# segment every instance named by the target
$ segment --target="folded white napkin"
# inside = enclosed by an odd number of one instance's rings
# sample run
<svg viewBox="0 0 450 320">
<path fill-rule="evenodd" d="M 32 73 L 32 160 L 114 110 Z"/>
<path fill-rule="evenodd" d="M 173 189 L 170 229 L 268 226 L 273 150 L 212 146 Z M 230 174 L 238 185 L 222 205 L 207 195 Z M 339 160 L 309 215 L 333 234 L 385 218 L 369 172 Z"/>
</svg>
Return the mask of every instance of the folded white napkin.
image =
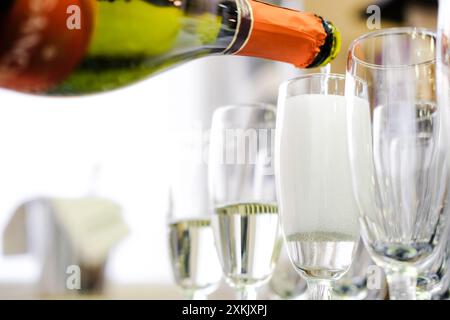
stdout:
<svg viewBox="0 0 450 320">
<path fill-rule="evenodd" d="M 56 245 L 49 242 L 67 240 L 70 246 L 71 254 L 76 256 L 75 260 L 82 262 L 83 264 L 94 265 L 104 262 L 111 248 L 127 235 L 129 230 L 122 216 L 122 209 L 118 204 L 108 199 L 92 197 L 70 199 L 58 198 L 43 198 L 31 200 L 19 206 L 12 216 L 4 231 L 3 249 L 5 254 L 11 254 L 30 253 L 43 258 L 49 254 L 45 252 L 50 250 Z"/>
</svg>

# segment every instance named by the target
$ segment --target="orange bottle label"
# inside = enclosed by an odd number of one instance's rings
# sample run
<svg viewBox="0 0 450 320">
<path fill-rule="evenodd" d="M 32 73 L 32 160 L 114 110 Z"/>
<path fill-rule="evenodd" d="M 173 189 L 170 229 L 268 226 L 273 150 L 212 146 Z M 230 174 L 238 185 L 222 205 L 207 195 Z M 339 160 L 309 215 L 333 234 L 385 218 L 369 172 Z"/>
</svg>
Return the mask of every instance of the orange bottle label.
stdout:
<svg viewBox="0 0 450 320">
<path fill-rule="evenodd" d="M 3 23 L 3 32 L 0 36 L 2 40 L 0 44 L 0 87 L 32 92 L 37 91 L 45 91 L 65 79 L 82 59 L 87 50 L 94 25 L 95 1 L 89 0 L 15 0 Z"/>
<path fill-rule="evenodd" d="M 297 67 L 304 68 L 310 65 L 320 51 L 320 47 L 324 44 L 327 34 L 324 29 L 321 19 L 313 14 L 293 10 L 275 6 L 261 2 L 252 0 L 248 0 L 249 5 L 252 13 L 252 24 L 249 36 L 241 49 L 234 53 L 236 55 L 257 57 L 290 63 Z"/>
</svg>

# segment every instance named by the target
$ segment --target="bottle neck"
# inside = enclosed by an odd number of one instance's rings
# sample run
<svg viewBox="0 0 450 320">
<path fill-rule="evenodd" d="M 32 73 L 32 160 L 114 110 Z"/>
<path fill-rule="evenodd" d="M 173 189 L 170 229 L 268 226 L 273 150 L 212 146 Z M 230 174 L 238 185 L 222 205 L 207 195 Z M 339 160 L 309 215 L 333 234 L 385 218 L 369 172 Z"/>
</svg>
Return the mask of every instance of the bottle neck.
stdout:
<svg viewBox="0 0 450 320">
<path fill-rule="evenodd" d="M 233 40 L 224 52 L 226 54 L 231 54 L 256 57 L 289 63 L 301 68 L 308 68 L 322 66 L 326 64 L 336 56 L 340 48 L 340 39 L 339 32 L 332 24 L 313 14 L 276 6 L 255 0 L 237 0 L 238 12 L 238 26 Z"/>
<path fill-rule="evenodd" d="M 252 29 L 253 25 L 252 10 L 248 0 L 236 0 L 237 12 L 237 22 L 236 31 L 232 39 L 232 40 L 222 53 L 225 54 L 235 54 L 241 50 L 248 40 L 251 34 Z"/>
</svg>

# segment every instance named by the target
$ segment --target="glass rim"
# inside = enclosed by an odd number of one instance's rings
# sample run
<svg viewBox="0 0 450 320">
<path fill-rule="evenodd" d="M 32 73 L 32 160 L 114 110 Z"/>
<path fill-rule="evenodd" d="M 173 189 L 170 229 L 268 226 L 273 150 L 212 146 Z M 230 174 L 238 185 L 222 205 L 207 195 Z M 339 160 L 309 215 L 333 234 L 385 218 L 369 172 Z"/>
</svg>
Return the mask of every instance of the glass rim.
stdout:
<svg viewBox="0 0 450 320">
<path fill-rule="evenodd" d="M 425 35 L 431 37 L 436 41 L 437 37 L 435 32 L 431 30 L 426 28 L 416 27 L 396 27 L 390 28 L 382 29 L 366 33 L 358 37 L 352 41 L 349 48 L 349 52 L 351 56 L 357 63 L 373 69 L 391 69 L 410 68 L 418 66 L 422 66 L 436 63 L 436 59 L 435 55 L 432 59 L 427 59 L 421 62 L 417 63 L 397 65 L 386 66 L 379 64 L 371 63 L 363 60 L 357 57 L 354 52 L 356 44 L 368 39 L 373 38 L 379 37 L 385 35 L 406 34 L 410 34 L 415 33 Z"/>
<path fill-rule="evenodd" d="M 226 112 L 239 109 L 249 109 L 260 110 L 276 111 L 276 107 L 273 105 L 269 103 L 260 103 L 256 102 L 254 103 L 230 104 L 221 106 L 215 109 L 214 114 Z"/>
<path fill-rule="evenodd" d="M 330 73 L 318 72 L 316 73 L 311 73 L 295 77 L 284 81 L 280 84 L 279 89 L 279 96 L 281 91 L 286 91 L 288 86 L 292 83 L 294 83 L 303 80 L 307 80 L 313 78 L 323 78 L 334 79 L 339 80 L 344 82 L 344 86 L 347 76 L 347 74 Z M 363 80 L 359 78 L 355 77 L 353 77 L 356 82 L 361 85 L 367 85 L 367 83 Z"/>
<path fill-rule="evenodd" d="M 290 83 L 293 83 L 302 80 L 306 80 L 312 78 L 320 78 L 324 77 L 341 80 L 345 81 L 345 75 L 343 74 L 331 73 L 318 72 L 314 73 L 311 73 L 298 76 L 294 78 L 289 79 L 282 82 L 279 87 L 280 89 L 283 88 L 287 87 Z"/>
</svg>

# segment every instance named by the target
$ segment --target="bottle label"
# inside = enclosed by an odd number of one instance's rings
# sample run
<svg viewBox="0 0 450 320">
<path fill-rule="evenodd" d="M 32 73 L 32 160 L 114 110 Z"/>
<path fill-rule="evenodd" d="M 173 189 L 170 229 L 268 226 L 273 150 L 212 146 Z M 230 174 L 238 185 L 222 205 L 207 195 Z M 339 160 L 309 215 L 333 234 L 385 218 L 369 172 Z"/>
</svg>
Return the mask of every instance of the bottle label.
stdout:
<svg viewBox="0 0 450 320">
<path fill-rule="evenodd" d="M 249 16 L 251 20 L 251 28 L 245 41 L 241 41 L 242 45 L 239 49 L 232 53 L 237 55 L 258 57 L 268 59 L 290 63 L 297 67 L 304 68 L 312 64 L 327 36 L 321 18 L 313 14 L 284 8 L 253 0 L 247 0 L 251 12 Z M 241 21 L 249 18 L 241 17 Z"/>
<path fill-rule="evenodd" d="M 15 0 L 5 16 L 6 17 L 2 24 L 0 50 L 0 87 L 30 92 L 47 90 L 67 77 L 82 59 L 88 47 L 94 24 L 95 1 L 89 0 Z"/>
</svg>

